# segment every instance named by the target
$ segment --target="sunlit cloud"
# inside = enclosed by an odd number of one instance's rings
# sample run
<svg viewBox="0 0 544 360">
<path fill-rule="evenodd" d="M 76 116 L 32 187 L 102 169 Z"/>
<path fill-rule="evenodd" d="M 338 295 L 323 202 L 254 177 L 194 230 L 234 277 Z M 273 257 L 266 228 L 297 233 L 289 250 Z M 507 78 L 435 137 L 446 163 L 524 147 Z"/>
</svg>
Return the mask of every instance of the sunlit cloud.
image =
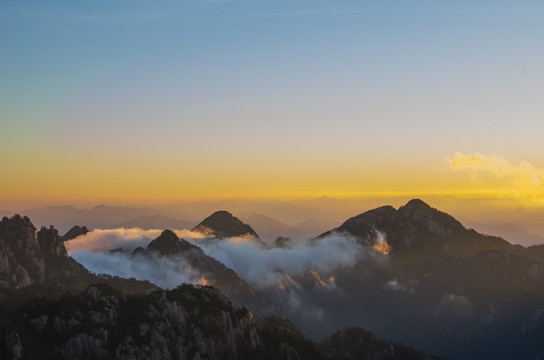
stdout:
<svg viewBox="0 0 544 360">
<path fill-rule="evenodd" d="M 382 232 L 377 232 L 378 237 L 372 247 L 373 250 L 384 255 L 388 255 L 390 253 L 391 247 L 388 243 L 385 237 L 385 234 L 381 233 Z"/>
<path fill-rule="evenodd" d="M 489 174 L 520 186 L 537 186 L 542 184 L 544 179 L 544 169 L 539 169 L 527 161 L 521 161 L 518 165 L 513 164 L 506 159 L 502 157 L 494 155 L 486 155 L 478 153 L 471 154 L 455 153 L 453 157 L 448 161 L 452 169 L 468 172 L 472 176 L 477 176 L 480 174 Z"/>
</svg>

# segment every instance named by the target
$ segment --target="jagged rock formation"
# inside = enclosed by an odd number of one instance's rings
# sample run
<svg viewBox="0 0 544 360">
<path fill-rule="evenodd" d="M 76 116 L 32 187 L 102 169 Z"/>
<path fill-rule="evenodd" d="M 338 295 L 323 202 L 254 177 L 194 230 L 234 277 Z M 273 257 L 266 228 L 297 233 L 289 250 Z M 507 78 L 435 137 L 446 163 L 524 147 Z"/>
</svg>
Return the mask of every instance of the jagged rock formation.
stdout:
<svg viewBox="0 0 544 360">
<path fill-rule="evenodd" d="M 77 225 L 73 227 L 70 230 L 62 236 L 63 241 L 68 241 L 73 239 L 81 235 L 86 235 L 89 231 L 86 226 L 81 226 Z"/>
<path fill-rule="evenodd" d="M 15 295 L 12 290 L 33 287 L 25 293 L 27 297 L 33 295 L 33 289 L 38 292 L 48 291 L 48 287 L 62 291 L 62 287 L 79 288 L 86 286 L 92 282 L 103 281 L 111 281 L 125 290 L 131 292 L 138 289 L 145 291 L 155 288 L 151 283 L 133 280 L 123 280 L 113 277 L 100 277 L 91 273 L 68 255 L 63 240 L 59 235 L 57 230 L 52 226 L 48 228 L 42 227 L 38 232 L 29 218 L 15 215 L 11 218 L 4 217 L 0 223 L 0 301 L 11 301 Z M 40 287 L 39 291 L 36 287 Z"/>
<path fill-rule="evenodd" d="M 252 315 L 246 308 L 233 305 L 228 298 L 213 288 L 184 285 L 169 291 L 157 291 L 145 296 L 125 296 L 107 285 L 93 285 L 76 295 L 64 296 L 57 300 L 35 299 L 23 305 L 11 317 L 11 323 L 7 324 L 4 315 L 0 327 L 0 350 L 17 358 L 37 359 L 50 358 L 75 359 L 100 359 L 105 358 L 128 359 L 242 359 L 249 353 L 257 351 L 261 343 Z"/>
<path fill-rule="evenodd" d="M 220 238 L 239 237 L 249 237 L 259 239 L 259 237 L 255 231 L 251 227 L 232 215 L 232 214 L 226 211 L 217 211 L 205 219 L 192 230 L 194 231 L 198 231 L 210 237 Z"/>
<path fill-rule="evenodd" d="M 46 276 L 46 256 L 55 256 L 57 251 L 62 252 L 55 240 L 47 234 L 47 229 L 42 229 L 40 235 L 41 241 L 38 240 L 38 234 L 35 227 L 28 218 L 16 215 L 11 218 L 4 217 L 0 223 L 0 283 L 3 288 L 20 288 L 28 286 L 34 283 L 44 283 Z M 41 242 L 44 246 L 43 252 L 40 246 Z"/>
<path fill-rule="evenodd" d="M 50 228 L 42 227 L 38 234 L 38 240 L 41 250 L 47 254 L 51 256 L 62 256 L 66 257 L 68 254 L 64 245 L 63 240 L 59 235 L 58 231 L 51 225 Z"/>
</svg>

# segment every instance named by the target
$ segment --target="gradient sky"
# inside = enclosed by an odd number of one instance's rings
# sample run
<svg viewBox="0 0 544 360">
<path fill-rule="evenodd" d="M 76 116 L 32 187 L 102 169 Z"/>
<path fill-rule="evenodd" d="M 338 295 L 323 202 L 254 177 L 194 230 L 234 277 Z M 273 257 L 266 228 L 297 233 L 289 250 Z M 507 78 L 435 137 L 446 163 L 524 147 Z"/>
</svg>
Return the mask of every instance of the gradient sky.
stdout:
<svg viewBox="0 0 544 360">
<path fill-rule="evenodd" d="M 539 0 L 447 1 L 345 1 L 301 0 L 293 1 L 226 0 L 144 1 L 134 0 L 54 1 L 0 1 L 0 148 L 2 155 L 0 185 L 0 208 L 46 204 L 109 204 L 160 203 L 192 199 L 250 198 L 309 198 L 323 195 L 343 197 L 396 194 L 471 194 L 519 197 L 543 207 L 544 182 L 544 2 Z"/>
</svg>

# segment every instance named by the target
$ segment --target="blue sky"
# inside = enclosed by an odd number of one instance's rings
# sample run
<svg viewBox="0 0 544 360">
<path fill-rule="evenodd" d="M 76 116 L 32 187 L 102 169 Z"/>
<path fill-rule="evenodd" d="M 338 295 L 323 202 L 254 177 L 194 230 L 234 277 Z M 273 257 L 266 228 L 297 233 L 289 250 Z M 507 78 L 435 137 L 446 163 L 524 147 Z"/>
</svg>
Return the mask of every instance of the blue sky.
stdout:
<svg viewBox="0 0 544 360">
<path fill-rule="evenodd" d="M 18 147 L 17 162 L 32 160 L 66 163 L 78 158 L 99 170 L 100 157 L 113 157 L 120 163 L 140 159 L 140 164 L 153 167 L 156 158 L 165 156 L 175 166 L 190 167 L 204 163 L 218 167 L 231 163 L 236 171 L 257 160 L 264 166 L 286 172 L 302 163 L 302 170 L 319 175 L 323 168 L 339 171 L 355 164 L 373 173 L 403 167 L 424 171 L 458 152 L 498 155 L 516 164 L 524 160 L 543 168 L 541 135 L 544 131 L 543 91 L 544 87 L 544 3 L 540 1 L 245 1 L 1 1 L 0 6 L 0 34 L 2 66 L 0 70 L 0 114 L 4 130 L 0 136 L 4 152 Z M 217 152 L 226 158 L 218 162 Z"/>
</svg>

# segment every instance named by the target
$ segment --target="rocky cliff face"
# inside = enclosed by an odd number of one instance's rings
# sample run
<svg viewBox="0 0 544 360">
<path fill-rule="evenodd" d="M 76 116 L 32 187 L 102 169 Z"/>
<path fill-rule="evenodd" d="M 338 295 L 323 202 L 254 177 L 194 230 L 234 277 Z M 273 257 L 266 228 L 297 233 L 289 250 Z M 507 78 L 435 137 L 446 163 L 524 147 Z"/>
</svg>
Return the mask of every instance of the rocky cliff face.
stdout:
<svg viewBox="0 0 544 360">
<path fill-rule="evenodd" d="M 4 217 L 0 223 L 0 285 L 3 287 L 9 287 L 20 288 L 28 286 L 34 283 L 43 283 L 45 279 L 46 263 L 43 255 L 41 251 L 36 229 L 28 218 L 16 215 L 11 218 Z"/>
<path fill-rule="evenodd" d="M 11 218 L 4 217 L 0 223 L 0 302 L 13 302 L 16 295 L 13 290 L 39 286 L 43 289 L 35 292 L 28 290 L 23 297 L 29 297 L 44 293 L 41 291 L 62 291 L 62 287 L 71 288 L 82 288 L 93 282 L 102 281 L 111 283 L 129 292 L 140 291 L 146 291 L 155 288 L 152 284 L 132 279 L 123 279 L 112 277 L 101 277 L 91 273 L 67 254 L 63 239 L 54 227 L 42 227 L 38 232 L 28 217 L 23 217 L 19 215 L 15 215 Z"/>
<path fill-rule="evenodd" d="M 41 285 L 60 281 L 64 279 L 89 276 L 87 270 L 68 256 L 64 243 L 57 230 L 52 226 L 48 228 L 44 227 L 37 231 L 29 218 L 16 215 L 11 218 L 4 217 L 0 224 L 0 283 L 5 288 L 13 288 L 17 289 L 27 287 L 31 285 Z"/>
<path fill-rule="evenodd" d="M 184 285 L 170 291 L 157 291 L 149 295 L 125 297 L 111 287 L 103 285 L 93 285 L 76 295 L 63 297 L 56 301 L 36 299 L 22 306 L 17 313 L 18 329 L 25 329 L 20 334 L 10 329 L 0 341 L 5 351 L 32 359 L 38 358 L 89 359 L 111 358 L 124 359 L 237 359 L 257 349 L 261 343 L 252 315 L 246 308 L 233 305 L 228 298 L 213 288 Z"/>
<path fill-rule="evenodd" d="M 64 245 L 63 240 L 59 235 L 58 231 L 51 225 L 50 228 L 42 227 L 38 233 L 38 242 L 40 246 L 40 250 L 47 255 L 52 256 L 61 256 L 65 257 L 69 255 L 68 254 Z"/>
</svg>

